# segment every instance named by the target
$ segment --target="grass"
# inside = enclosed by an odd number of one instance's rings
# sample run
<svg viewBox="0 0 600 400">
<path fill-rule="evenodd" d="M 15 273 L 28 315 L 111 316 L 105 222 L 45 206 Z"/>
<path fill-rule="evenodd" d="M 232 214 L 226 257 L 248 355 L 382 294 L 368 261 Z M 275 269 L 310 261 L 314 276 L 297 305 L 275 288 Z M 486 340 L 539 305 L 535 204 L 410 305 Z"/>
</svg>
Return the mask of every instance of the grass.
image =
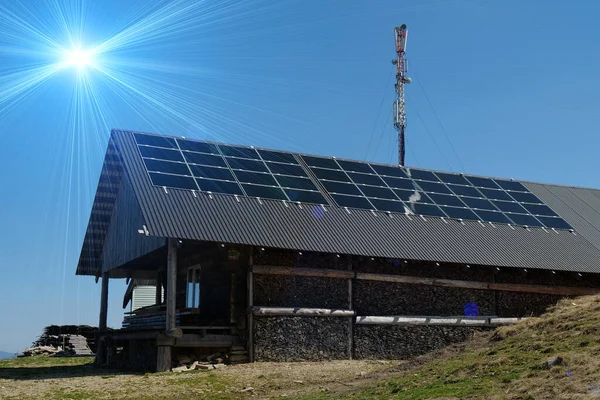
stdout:
<svg viewBox="0 0 600 400">
<path fill-rule="evenodd" d="M 335 363 L 310 364 L 263 363 L 206 371 L 202 370 L 184 373 L 136 374 L 99 369 L 91 365 L 93 358 L 70 358 L 34 357 L 0 361 L 0 399 L 32 398 L 67 399 L 115 398 L 151 400 L 181 398 L 228 400 L 242 398 L 278 398 L 284 395 L 288 399 L 305 400 L 348 399 L 406 399 L 410 400 L 463 398 L 492 400 L 499 399 L 577 399 L 600 398 L 600 295 L 562 301 L 541 317 L 498 329 L 493 334 L 481 333 L 471 342 L 439 351 L 407 363 L 367 364 L 356 361 L 342 367 Z M 547 358 L 560 356 L 564 362 L 551 368 L 546 367 Z M 369 371 L 363 379 L 363 370 Z"/>
<path fill-rule="evenodd" d="M 366 399 L 373 398 L 390 398 L 415 400 L 442 398 L 511 399 L 546 398 L 586 398 L 590 395 L 600 395 L 600 295 L 563 300 L 540 318 L 528 320 L 513 326 L 499 328 L 488 342 L 478 348 L 472 345 L 463 353 L 428 362 L 408 372 L 404 376 L 383 381 L 372 387 L 350 394 L 346 394 L 342 397 Z M 563 357 L 563 363 L 550 369 L 545 367 L 546 361 L 553 356 Z"/>
<path fill-rule="evenodd" d="M 0 368 L 23 368 L 30 367 L 35 368 L 59 366 L 81 366 L 93 363 L 95 357 L 60 357 L 39 356 L 35 357 L 28 357 L 0 360 Z"/>
</svg>

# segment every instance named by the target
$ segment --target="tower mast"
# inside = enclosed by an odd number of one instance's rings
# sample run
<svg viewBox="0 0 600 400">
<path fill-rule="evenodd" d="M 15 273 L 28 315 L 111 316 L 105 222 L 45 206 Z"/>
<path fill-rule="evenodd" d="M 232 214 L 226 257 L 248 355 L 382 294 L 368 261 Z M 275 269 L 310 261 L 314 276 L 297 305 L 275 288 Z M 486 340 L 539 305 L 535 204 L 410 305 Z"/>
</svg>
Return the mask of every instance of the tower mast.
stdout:
<svg viewBox="0 0 600 400">
<path fill-rule="evenodd" d="M 410 83 L 411 79 L 406 76 L 407 70 L 407 65 L 405 55 L 408 31 L 406 25 L 403 24 L 399 27 L 395 27 L 394 32 L 396 47 L 397 58 L 391 61 L 396 67 L 396 79 L 395 88 L 397 96 L 393 106 L 394 118 L 394 126 L 398 133 L 398 162 L 401 167 L 405 162 L 405 139 L 406 119 L 404 93 L 404 85 Z"/>
</svg>

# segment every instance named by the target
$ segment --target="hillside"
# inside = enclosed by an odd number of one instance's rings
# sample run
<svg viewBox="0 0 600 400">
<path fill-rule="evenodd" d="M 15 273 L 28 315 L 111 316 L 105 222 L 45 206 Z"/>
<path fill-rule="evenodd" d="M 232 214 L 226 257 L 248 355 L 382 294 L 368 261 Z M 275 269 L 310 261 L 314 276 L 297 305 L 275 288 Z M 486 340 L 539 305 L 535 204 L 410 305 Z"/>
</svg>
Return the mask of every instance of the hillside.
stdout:
<svg viewBox="0 0 600 400">
<path fill-rule="evenodd" d="M 403 378 L 386 380 L 376 386 L 352 395 L 356 398 L 371 398 L 390 397 L 404 399 L 420 399 L 457 397 L 504 399 L 586 399 L 600 396 L 600 296 L 589 296 L 563 300 L 541 317 L 528 320 L 516 325 L 501 328 L 485 341 L 477 340 L 468 344 L 463 352 L 427 362 L 409 371 Z M 557 357 L 557 365 L 549 368 L 547 364 L 548 360 Z"/>
<path fill-rule="evenodd" d="M 540 318 L 532 319 L 513 326 L 501 328 L 493 333 L 481 333 L 468 343 L 454 346 L 410 361 L 341 361 L 302 363 L 259 363 L 233 366 L 211 371 L 198 371 L 186 373 L 140 374 L 98 369 L 90 365 L 92 358 L 30 358 L 0 361 L 0 399 L 41 398 L 96 398 L 157 399 L 184 398 L 213 399 L 264 398 L 313 399 L 443 399 L 460 398 L 483 399 L 579 399 L 600 398 L 600 296 L 589 296 L 561 302 Z M 549 368 L 546 361 L 554 357 L 557 365 Z"/>
<path fill-rule="evenodd" d="M 15 354 L 2 351 L 0 351 L 0 360 L 6 359 L 10 359 L 15 357 Z"/>
</svg>

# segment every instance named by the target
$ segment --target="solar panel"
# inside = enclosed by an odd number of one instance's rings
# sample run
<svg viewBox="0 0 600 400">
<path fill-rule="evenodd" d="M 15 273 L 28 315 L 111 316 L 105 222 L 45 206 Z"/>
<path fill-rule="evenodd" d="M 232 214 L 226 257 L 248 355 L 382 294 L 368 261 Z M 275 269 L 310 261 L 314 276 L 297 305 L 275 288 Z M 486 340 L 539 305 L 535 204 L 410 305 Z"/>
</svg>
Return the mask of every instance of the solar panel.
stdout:
<svg viewBox="0 0 600 400">
<path fill-rule="evenodd" d="M 543 225 L 541 222 L 534 217 L 530 215 L 525 214 L 507 213 L 506 214 L 514 223 L 518 225 L 529 226 L 533 226 L 542 227 Z"/>
<path fill-rule="evenodd" d="M 416 190 L 411 190 L 393 189 L 396 195 L 403 201 L 411 203 L 415 203 L 417 202 L 433 204 L 434 203 L 428 195 L 423 192 Z"/>
<path fill-rule="evenodd" d="M 157 147 L 170 148 L 177 149 L 178 148 L 174 138 L 159 136 L 140 134 L 136 133 L 134 135 L 137 143 L 139 144 L 153 146 Z"/>
<path fill-rule="evenodd" d="M 407 175 L 408 175 L 413 179 L 432 181 L 436 182 L 440 180 L 437 177 L 433 172 L 422 170 L 411 169 L 407 169 L 408 173 Z"/>
<path fill-rule="evenodd" d="M 470 184 L 463 176 L 459 175 L 446 173 L 437 172 L 435 173 L 442 182 L 446 183 L 462 185 L 470 185 Z"/>
<path fill-rule="evenodd" d="M 218 193 L 240 195 L 244 195 L 238 183 L 236 182 L 231 182 L 215 180 L 205 179 L 196 179 L 199 189 L 202 191 Z"/>
<path fill-rule="evenodd" d="M 369 186 L 365 185 L 360 185 L 359 188 L 366 197 L 370 197 L 382 199 L 398 200 L 398 199 L 392 190 L 388 188 L 384 187 Z"/>
<path fill-rule="evenodd" d="M 247 196 L 307 203 L 330 204 L 326 199 L 293 154 L 266 150 L 258 150 L 248 147 L 234 146 L 142 134 L 134 135 L 141 156 L 153 185 L 173 188 L 233 195 Z"/>
<path fill-rule="evenodd" d="M 501 187 L 506 190 L 512 191 L 516 191 L 529 192 L 527 188 L 519 182 L 512 181 L 508 181 L 500 180 L 496 179 L 495 182 Z"/>
<path fill-rule="evenodd" d="M 302 167 L 298 165 L 285 164 L 274 162 L 267 162 L 266 164 L 268 168 L 273 174 L 277 174 L 295 176 L 304 177 L 308 177 L 308 176 Z"/>
<path fill-rule="evenodd" d="M 243 158 L 260 160 L 259 155 L 255 149 L 249 148 L 236 147 L 232 146 L 219 145 L 219 150 L 220 148 L 222 154 L 226 156 L 230 156 Z"/>
<path fill-rule="evenodd" d="M 393 166 L 290 153 L 135 133 L 134 137 L 152 185 L 173 188 L 307 203 L 328 204 L 332 201 L 338 206 L 343 207 L 469 220 L 559 229 L 573 229 L 570 225 L 519 182 Z"/>
<path fill-rule="evenodd" d="M 277 152 L 273 151 L 263 150 L 258 150 L 258 154 L 259 153 L 263 160 L 284 163 L 298 164 L 293 154 Z"/>
<path fill-rule="evenodd" d="M 417 203 L 406 203 L 407 207 L 415 214 L 427 216 L 444 217 L 446 216 L 442 210 L 438 207 L 434 205 L 429 204 Z"/>
<path fill-rule="evenodd" d="M 181 176 L 161 173 L 149 172 L 150 178 L 153 184 L 157 186 L 163 186 L 180 188 L 187 189 L 197 189 L 197 187 L 194 179 L 190 177 Z"/>
<path fill-rule="evenodd" d="M 144 162 L 148 171 L 153 172 L 161 172 L 173 174 L 184 175 L 190 175 L 190 171 L 185 163 L 174 162 L 158 160 L 154 159 L 144 159 Z"/>
<path fill-rule="evenodd" d="M 336 194 L 331 195 L 338 205 L 342 207 L 358 208 L 365 209 L 373 209 L 373 207 L 367 199 L 363 197 L 351 196 Z"/>
<path fill-rule="evenodd" d="M 458 219 L 477 220 L 478 216 L 474 212 L 467 208 L 441 206 L 440 208 L 451 218 Z"/>
</svg>

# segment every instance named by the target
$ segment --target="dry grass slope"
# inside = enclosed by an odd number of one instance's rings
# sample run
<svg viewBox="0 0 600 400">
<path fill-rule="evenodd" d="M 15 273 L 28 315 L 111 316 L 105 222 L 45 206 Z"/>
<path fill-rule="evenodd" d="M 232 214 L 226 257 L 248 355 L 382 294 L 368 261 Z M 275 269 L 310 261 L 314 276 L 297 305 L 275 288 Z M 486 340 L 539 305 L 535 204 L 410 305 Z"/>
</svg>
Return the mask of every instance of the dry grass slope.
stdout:
<svg viewBox="0 0 600 400">
<path fill-rule="evenodd" d="M 600 296 L 588 296 L 574 299 L 564 299 L 539 318 L 531 319 L 516 325 L 500 328 L 487 340 L 478 339 L 468 344 L 463 352 L 446 356 L 423 364 L 407 372 L 403 378 L 385 380 L 374 387 L 355 393 L 351 397 L 362 398 L 433 399 L 437 398 L 510 399 L 581 399 L 600 398 Z M 562 358 L 562 363 L 551 368 L 545 368 L 546 361 L 553 356 Z"/>
</svg>

